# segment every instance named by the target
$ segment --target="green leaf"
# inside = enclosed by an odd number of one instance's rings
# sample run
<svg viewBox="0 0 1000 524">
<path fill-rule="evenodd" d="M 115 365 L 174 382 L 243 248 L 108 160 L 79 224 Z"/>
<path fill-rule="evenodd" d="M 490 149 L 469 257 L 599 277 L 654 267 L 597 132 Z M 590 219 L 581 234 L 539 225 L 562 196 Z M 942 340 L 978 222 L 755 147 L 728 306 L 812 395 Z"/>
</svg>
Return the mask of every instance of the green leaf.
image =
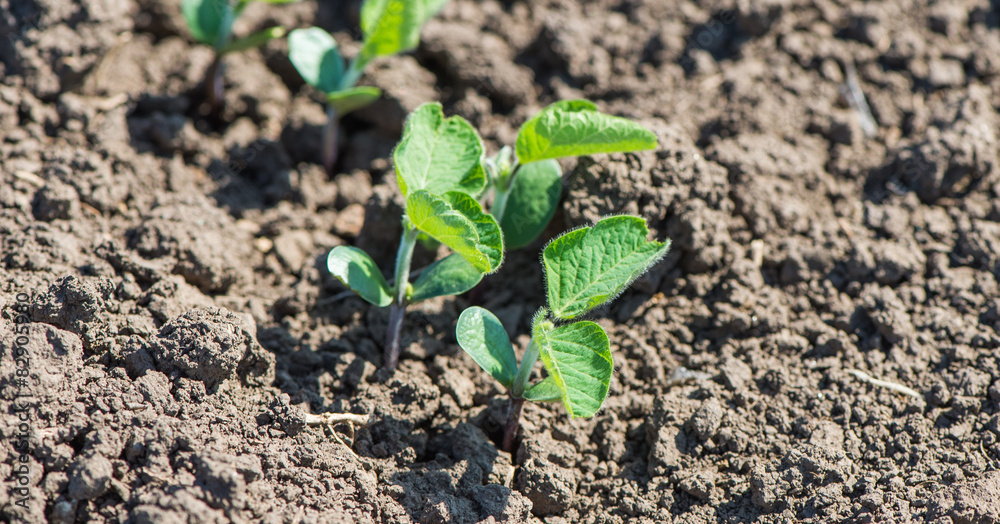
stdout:
<svg viewBox="0 0 1000 524">
<path fill-rule="evenodd" d="M 392 291 L 378 267 L 368 254 L 357 248 L 346 246 L 337 246 L 328 254 L 327 267 L 331 274 L 364 299 L 370 303 L 380 307 L 384 307 L 393 303 Z"/>
<path fill-rule="evenodd" d="M 573 418 L 594 416 L 607 396 L 613 367 L 608 337 L 602 328 L 594 322 L 584 321 L 565 325 L 543 333 L 541 340 L 536 340 L 539 344 L 540 357 L 544 364 L 552 382 L 536 393 L 542 398 L 552 393 L 552 388 L 559 392 L 563 404 Z"/>
<path fill-rule="evenodd" d="M 638 217 L 626 216 L 615 216 L 600 220 L 592 227 L 581 228 L 562 235 L 547 245 L 543 252 L 543 264 L 545 269 L 550 309 L 556 317 L 564 319 L 575 318 L 613 299 L 636 278 L 665 255 L 669 248 L 670 242 L 646 241 L 648 230 L 644 221 Z"/>
<path fill-rule="evenodd" d="M 406 202 L 406 212 L 413 226 L 444 244 L 464 258 L 481 273 L 490 273 L 496 270 L 502 259 L 502 237 L 494 219 L 479 208 L 478 214 L 471 212 L 471 217 L 464 214 L 479 204 L 465 193 L 451 192 L 442 197 L 421 190 L 410 193 Z M 480 230 L 485 238 L 480 238 Z"/>
<path fill-rule="evenodd" d="M 300 0 L 257 0 L 264 3 L 277 5 L 278 4 L 285 4 L 298 2 Z"/>
<path fill-rule="evenodd" d="M 402 139 L 393 154 L 398 183 L 404 196 L 410 191 L 427 190 L 435 194 L 443 194 L 450 191 L 458 191 L 477 195 L 485 188 L 486 178 L 482 165 L 483 146 L 478 134 L 469 122 L 459 116 L 445 118 L 440 103 L 425 103 L 419 107 L 407 118 Z"/>
<path fill-rule="evenodd" d="M 516 356 L 506 331 L 498 319 L 489 311 L 475 306 L 466 309 L 460 316 L 456 329 L 456 337 L 459 344 L 483 369 L 489 373 L 507 389 L 511 387 L 517 372 Z"/>
<path fill-rule="evenodd" d="M 328 94 L 327 98 L 328 102 L 335 108 L 339 116 L 347 115 L 346 114 L 369 105 L 378 100 L 381 95 L 381 90 L 375 87 L 367 86 L 361 86 L 333 92 Z"/>
<path fill-rule="evenodd" d="M 561 401 L 563 396 L 563 391 L 560 387 L 559 383 L 554 377 L 550 376 L 540 382 L 533 385 L 524 391 L 523 398 L 537 402 L 554 401 Z"/>
<path fill-rule="evenodd" d="M 364 40 L 361 52 L 361 61 L 365 62 L 377 56 L 387 56 L 413 49 L 418 45 L 420 28 L 425 18 L 425 6 L 423 1 L 405 0 L 365 0 L 361 10 L 361 24 Z"/>
<path fill-rule="evenodd" d="M 546 108 L 533 118 L 523 124 L 519 131 L 516 142 L 516 153 L 521 163 L 572 156 L 654 149 L 657 144 L 656 136 L 642 126 L 626 119 L 600 113 L 594 104 L 585 100 L 569 100 L 555 103 Z"/>
<path fill-rule="evenodd" d="M 323 29 L 316 27 L 312 27 L 305 29 L 294 29 L 288 36 L 289 54 L 289 59 L 306 83 L 325 93 L 331 93 L 338 89 L 344 70 L 344 62 L 338 50 L 336 42 L 332 36 Z"/>
<path fill-rule="evenodd" d="M 557 161 L 551 159 L 521 165 L 515 175 L 501 223 L 507 249 L 515 249 L 527 246 L 539 236 L 551 220 L 557 208 L 562 190 L 561 169 Z"/>
<path fill-rule="evenodd" d="M 211 0 L 181 0 L 181 9 L 189 30 L 194 38 L 199 42 L 218 48 L 226 42 L 220 42 L 220 35 L 225 27 L 225 36 L 222 40 L 227 39 L 232 23 L 233 16 L 232 9 L 227 1 Z"/>
<path fill-rule="evenodd" d="M 257 32 L 245 37 L 235 40 L 222 48 L 218 53 L 225 54 L 241 51 L 258 47 L 273 39 L 280 38 L 285 35 L 285 28 L 278 26 Z"/>
<path fill-rule="evenodd" d="M 466 217 L 473 225 L 476 230 L 478 237 L 476 248 L 488 258 L 492 272 L 499 268 L 503 261 L 504 241 L 501 229 L 493 216 L 485 212 L 479 202 L 467 194 L 460 192 L 449 192 L 444 195 L 453 208 Z"/>
<path fill-rule="evenodd" d="M 449 296 L 461 294 L 475 287 L 483 279 L 483 274 L 460 255 L 452 254 L 426 267 L 413 284 L 413 289 L 408 301 L 412 303 L 440 296 Z"/>
</svg>

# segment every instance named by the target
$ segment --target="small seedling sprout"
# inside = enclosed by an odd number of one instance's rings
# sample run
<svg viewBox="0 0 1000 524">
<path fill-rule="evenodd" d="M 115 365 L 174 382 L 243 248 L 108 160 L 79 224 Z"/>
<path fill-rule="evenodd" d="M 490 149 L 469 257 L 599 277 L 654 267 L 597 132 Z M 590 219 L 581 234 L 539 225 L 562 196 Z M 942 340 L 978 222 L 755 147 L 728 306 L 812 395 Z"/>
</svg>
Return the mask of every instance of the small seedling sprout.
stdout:
<svg viewBox="0 0 1000 524">
<path fill-rule="evenodd" d="M 608 335 L 597 323 L 577 319 L 618 296 L 628 285 L 663 257 L 669 248 L 670 242 L 647 241 L 648 229 L 641 217 L 615 216 L 602 219 L 593 226 L 567 232 L 549 243 L 543 251 L 542 259 L 546 280 L 548 304 L 537 312 L 532 320 L 530 341 L 519 366 L 507 332 L 495 315 L 479 306 L 464 310 L 457 323 L 456 336 L 459 344 L 480 366 L 506 388 L 511 399 L 501 448 L 511 452 L 518 432 L 520 416 L 525 401 L 560 401 L 573 418 L 593 416 L 603 404 L 608 392 L 613 366 Z M 548 376 L 535 384 L 527 384 L 538 359 L 543 361 Z"/>
<path fill-rule="evenodd" d="M 622 118 L 601 113 L 593 103 L 586 100 L 569 100 L 553 103 L 523 124 L 519 130 L 514 148 L 506 146 L 485 162 L 489 186 L 495 191 L 491 213 L 501 225 L 508 249 L 526 247 L 541 234 L 554 215 L 562 190 L 561 169 L 556 159 L 560 158 L 603 153 L 628 152 L 652 149 L 657 145 L 656 135 L 638 124 Z"/>
<path fill-rule="evenodd" d="M 434 297 L 463 293 L 478 284 L 484 275 L 496 271 L 503 261 L 503 239 L 499 226 L 493 217 L 485 212 L 475 197 L 482 193 L 486 180 L 482 164 L 483 148 L 481 139 L 470 123 L 458 116 L 445 118 L 440 104 L 430 103 L 419 107 L 407 118 L 402 139 L 394 151 L 393 158 L 398 184 L 405 199 L 402 236 L 397 254 L 393 285 L 388 283 L 371 257 L 363 251 L 354 247 L 338 246 L 329 253 L 327 262 L 330 273 L 368 302 L 379 307 L 390 307 L 383 366 L 391 370 L 397 366 L 400 348 L 399 337 L 407 305 Z M 451 249 L 454 253 L 428 266 L 411 285 L 409 279 L 413 252 L 420 232 Z"/>
<path fill-rule="evenodd" d="M 371 104 L 381 96 L 381 90 L 371 86 L 357 86 L 365 68 L 374 58 L 410 51 L 418 46 L 420 30 L 423 24 L 443 7 L 447 0 L 365 0 L 361 9 L 362 46 L 357 55 L 348 63 L 343 58 L 333 37 L 323 29 L 316 27 L 293 30 L 289 36 L 289 58 L 305 82 L 323 93 L 327 102 L 327 121 L 323 133 L 323 164 L 329 173 L 333 172 L 337 156 L 339 119 L 348 113 Z"/>
<path fill-rule="evenodd" d="M 261 46 L 273 39 L 284 36 L 285 28 L 278 26 L 269 28 L 242 38 L 234 39 L 232 31 L 235 20 L 253 0 L 181 0 L 181 9 L 190 33 L 198 42 L 212 47 L 216 54 L 206 74 L 205 82 L 207 102 L 213 115 L 218 115 L 224 98 L 223 89 L 223 57 L 227 54 Z M 294 2 L 299 0 L 259 0 L 271 4 L 281 4 Z"/>
</svg>

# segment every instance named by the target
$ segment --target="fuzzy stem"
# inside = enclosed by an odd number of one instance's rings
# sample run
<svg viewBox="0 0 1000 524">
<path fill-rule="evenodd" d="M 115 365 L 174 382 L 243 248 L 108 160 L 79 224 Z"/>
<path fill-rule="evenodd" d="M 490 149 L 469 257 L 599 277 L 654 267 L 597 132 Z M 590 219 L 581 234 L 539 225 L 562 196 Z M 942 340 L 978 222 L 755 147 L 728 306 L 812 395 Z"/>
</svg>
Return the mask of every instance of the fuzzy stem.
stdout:
<svg viewBox="0 0 1000 524">
<path fill-rule="evenodd" d="M 525 399 L 512 397 L 505 425 L 502 449 L 507 452 L 512 453 L 515 440 L 519 431 L 519 423 Z"/>
<path fill-rule="evenodd" d="M 327 121 L 323 128 L 322 137 L 322 146 L 323 164 L 328 174 L 332 175 L 333 173 L 338 154 L 338 143 L 339 117 L 336 110 L 332 105 L 327 105 Z"/>
<path fill-rule="evenodd" d="M 418 231 L 410 223 L 409 219 L 404 216 L 404 229 L 397 254 L 395 273 L 395 298 L 393 303 L 390 307 L 390 315 L 387 330 L 383 365 L 390 370 L 394 370 L 398 364 L 400 349 L 399 340 L 407 302 L 407 293 L 409 285 L 409 274 Z"/>
</svg>

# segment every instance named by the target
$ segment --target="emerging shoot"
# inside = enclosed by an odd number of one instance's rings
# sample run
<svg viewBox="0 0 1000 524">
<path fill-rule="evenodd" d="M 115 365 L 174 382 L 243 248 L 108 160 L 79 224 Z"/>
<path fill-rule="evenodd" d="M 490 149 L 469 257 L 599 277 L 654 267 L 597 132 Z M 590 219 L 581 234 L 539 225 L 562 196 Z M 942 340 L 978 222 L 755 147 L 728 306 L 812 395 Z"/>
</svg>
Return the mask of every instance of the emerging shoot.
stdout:
<svg viewBox="0 0 1000 524">
<path fill-rule="evenodd" d="M 483 308 L 470 307 L 461 314 L 456 329 L 457 342 L 482 368 L 506 388 L 511 399 L 502 445 L 505 451 L 511 452 L 518 432 L 521 410 L 525 401 L 560 401 L 573 418 L 593 416 L 603 404 L 608 392 L 613 366 L 607 334 L 597 323 L 575 319 L 610 301 L 666 254 L 671 242 L 647 241 L 648 229 L 641 217 L 615 216 L 600 220 L 593 226 L 570 231 L 558 237 L 545 247 L 542 259 L 547 287 L 548 304 L 537 312 L 532 322 L 531 338 L 518 367 L 515 353 L 506 331 L 495 315 Z M 548 376 L 535 384 L 527 384 L 535 364 L 541 358 Z"/>
<path fill-rule="evenodd" d="M 335 247 L 328 256 L 328 268 L 331 274 L 369 303 L 381 307 L 390 307 L 383 365 L 392 370 L 397 366 L 400 349 L 399 339 L 406 305 L 434 297 L 461 294 L 478 284 L 484 275 L 496 271 L 503 260 L 503 238 L 496 220 L 485 212 L 475 197 L 483 191 L 486 181 L 481 161 L 483 148 L 480 137 L 467 121 L 457 116 L 445 118 L 440 103 L 423 104 L 408 117 L 401 140 L 393 154 L 398 184 L 405 199 L 405 213 L 402 218 L 403 231 L 396 259 L 393 285 L 388 284 L 372 258 L 360 249 L 344 246 Z M 450 248 L 454 253 L 425 268 L 413 284 L 409 284 L 412 256 L 420 232 Z"/>
<path fill-rule="evenodd" d="M 343 58 L 333 37 L 321 28 L 295 29 L 289 36 L 289 58 L 305 82 L 324 94 L 327 102 L 327 121 L 323 133 L 323 163 L 328 173 L 332 173 L 337 159 L 339 119 L 348 113 L 372 104 L 381 96 L 381 90 L 371 86 L 357 86 L 365 68 L 374 58 L 410 51 L 418 46 L 420 30 L 423 24 L 443 7 L 447 0 L 365 0 L 361 9 L 362 48 L 348 64 Z"/>
<path fill-rule="evenodd" d="M 218 116 L 224 99 L 223 88 L 223 57 L 227 54 L 261 46 L 273 39 L 283 37 L 286 30 L 279 26 L 269 28 L 242 38 L 234 38 L 232 31 L 234 22 L 252 0 L 181 0 L 181 9 L 190 32 L 197 42 L 213 47 L 215 56 L 206 74 L 205 82 L 206 100 L 213 115 Z M 259 0 L 272 4 L 292 3 L 298 0 Z"/>
</svg>

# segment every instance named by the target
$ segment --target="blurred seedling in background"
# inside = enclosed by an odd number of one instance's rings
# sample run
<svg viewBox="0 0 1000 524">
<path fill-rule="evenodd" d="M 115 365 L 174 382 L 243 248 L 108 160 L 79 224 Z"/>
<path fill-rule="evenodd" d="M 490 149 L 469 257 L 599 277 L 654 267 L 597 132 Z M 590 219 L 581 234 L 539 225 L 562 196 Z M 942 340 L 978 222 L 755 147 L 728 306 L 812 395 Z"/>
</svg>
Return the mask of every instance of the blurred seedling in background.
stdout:
<svg viewBox="0 0 1000 524">
<path fill-rule="evenodd" d="M 189 30 L 196 41 L 212 47 L 215 52 L 215 56 L 206 74 L 205 82 L 207 102 L 213 115 L 218 116 L 224 99 L 223 70 L 223 57 L 228 54 L 261 46 L 271 40 L 285 35 L 285 29 L 279 26 L 269 28 L 242 38 L 234 38 L 232 32 L 235 21 L 243 11 L 253 0 L 181 0 L 181 9 Z M 294 2 L 299 0 L 255 0 L 273 4 L 282 4 Z"/>
<path fill-rule="evenodd" d="M 496 271 L 503 260 L 503 239 L 498 223 L 484 211 L 476 199 L 486 187 L 486 177 L 482 165 L 483 143 L 471 124 L 459 116 L 445 117 L 440 104 L 428 103 L 419 107 L 407 118 L 402 137 L 393 154 L 398 185 L 405 199 L 402 236 L 397 254 L 393 285 L 388 283 L 371 257 L 355 247 L 337 246 L 329 253 L 327 262 L 330 273 L 365 300 L 379 307 L 390 307 L 383 366 L 391 370 L 397 366 L 400 348 L 399 337 L 407 305 L 434 297 L 461 294 L 478 284 L 484 275 Z M 424 268 L 412 285 L 409 280 L 413 250 L 421 233 L 450 248 L 454 253 Z"/>
<path fill-rule="evenodd" d="M 366 66 L 375 58 L 410 51 L 418 46 L 421 26 L 441 9 L 448 0 L 365 0 L 361 8 L 361 25 L 363 40 L 359 53 L 348 63 L 343 58 L 333 37 L 321 28 L 294 29 L 289 36 L 289 58 L 305 82 L 323 93 L 326 98 L 328 119 L 323 132 L 323 163 L 329 174 L 333 171 L 337 156 L 339 119 L 348 113 L 371 104 L 381 96 L 381 90 L 371 86 L 357 86 Z"/>
<path fill-rule="evenodd" d="M 514 149 L 506 146 L 484 163 L 488 178 L 488 186 L 495 191 L 491 213 L 501 226 L 507 248 L 515 249 L 527 246 L 541 234 L 551 220 L 558 205 L 562 189 L 561 169 L 556 159 L 560 158 L 603 153 L 627 152 L 654 149 L 658 143 L 655 134 L 638 124 L 625 119 L 601 113 L 593 103 L 585 100 L 568 100 L 554 103 L 523 124 L 519 130 Z"/>
<path fill-rule="evenodd" d="M 495 315 L 479 306 L 464 310 L 457 323 L 456 336 L 459 344 L 480 366 L 506 388 L 511 400 L 505 427 L 502 448 L 510 453 L 517 435 L 524 401 L 560 401 L 573 418 L 593 416 L 603 404 L 608 392 L 613 366 L 608 335 L 597 323 L 575 320 L 615 298 L 631 283 L 665 255 L 671 242 L 647 241 L 648 230 L 642 218 L 627 216 L 614 216 L 600 220 L 595 225 L 567 232 L 544 247 L 542 258 L 547 289 L 548 304 L 537 312 L 532 320 L 531 339 L 519 366 L 507 332 Z M 547 372 L 547 378 L 529 386 L 528 380 L 539 357 Z"/>
</svg>

